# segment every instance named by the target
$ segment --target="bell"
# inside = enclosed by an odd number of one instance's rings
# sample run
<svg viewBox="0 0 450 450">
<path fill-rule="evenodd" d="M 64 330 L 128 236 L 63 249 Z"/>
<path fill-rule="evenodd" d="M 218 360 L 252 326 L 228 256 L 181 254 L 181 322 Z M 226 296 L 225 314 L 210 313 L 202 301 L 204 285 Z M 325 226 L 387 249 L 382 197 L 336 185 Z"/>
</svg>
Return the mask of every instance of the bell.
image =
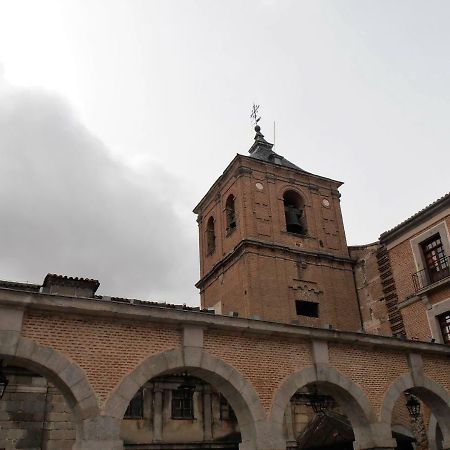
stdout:
<svg viewBox="0 0 450 450">
<path fill-rule="evenodd" d="M 285 214 L 287 231 L 290 232 L 300 234 L 304 234 L 305 230 L 302 222 L 302 211 L 296 207 L 291 205 L 285 205 Z"/>
<path fill-rule="evenodd" d="M 230 217 L 229 224 L 229 228 L 232 229 L 236 228 L 236 221 L 235 216 L 233 213 Z"/>
</svg>

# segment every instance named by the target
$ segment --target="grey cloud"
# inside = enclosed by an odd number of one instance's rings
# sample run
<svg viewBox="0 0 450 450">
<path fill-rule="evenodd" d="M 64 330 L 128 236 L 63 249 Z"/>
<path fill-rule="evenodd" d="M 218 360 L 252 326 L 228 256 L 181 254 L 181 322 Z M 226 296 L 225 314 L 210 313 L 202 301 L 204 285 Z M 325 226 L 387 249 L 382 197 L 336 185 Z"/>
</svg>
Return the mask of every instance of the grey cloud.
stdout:
<svg viewBox="0 0 450 450">
<path fill-rule="evenodd" d="M 42 91 L 4 88 L 0 93 L 0 201 L 1 205 L 0 240 L 0 278 L 36 282 L 41 282 L 47 272 L 96 278 L 101 281 L 101 293 L 181 302 L 196 303 L 197 299 L 192 283 L 197 271 L 196 262 L 193 258 L 196 244 L 169 198 L 183 189 L 169 173 L 154 165 L 138 174 L 113 159 L 104 145 L 83 126 L 64 101 L 56 96 Z M 192 230 L 195 223 L 192 216 Z"/>
</svg>

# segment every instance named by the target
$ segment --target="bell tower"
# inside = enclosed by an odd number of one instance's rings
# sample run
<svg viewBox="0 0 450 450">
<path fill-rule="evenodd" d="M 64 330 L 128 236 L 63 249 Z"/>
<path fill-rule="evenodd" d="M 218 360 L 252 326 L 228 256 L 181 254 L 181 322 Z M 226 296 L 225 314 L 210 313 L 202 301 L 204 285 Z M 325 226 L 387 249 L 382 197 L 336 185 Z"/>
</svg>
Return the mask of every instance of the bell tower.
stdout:
<svg viewBox="0 0 450 450">
<path fill-rule="evenodd" d="M 236 312 L 239 316 L 270 321 L 321 327 L 330 325 L 339 330 L 359 330 L 361 326 L 353 273 L 353 264 L 349 256 L 341 214 L 339 189 L 341 182 L 307 172 L 273 151 L 273 144 L 267 142 L 257 124 L 255 138 L 247 156 L 237 154 L 193 211 L 198 215 L 200 254 L 200 279 L 196 285 L 200 290 L 202 307 L 215 309 L 216 313 L 227 315 Z"/>
</svg>

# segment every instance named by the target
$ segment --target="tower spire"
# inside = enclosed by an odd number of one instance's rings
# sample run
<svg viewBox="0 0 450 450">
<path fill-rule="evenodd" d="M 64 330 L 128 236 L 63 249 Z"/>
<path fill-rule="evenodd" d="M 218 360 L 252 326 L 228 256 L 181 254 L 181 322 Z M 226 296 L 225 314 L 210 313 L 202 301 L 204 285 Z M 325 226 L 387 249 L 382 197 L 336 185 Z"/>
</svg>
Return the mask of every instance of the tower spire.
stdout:
<svg viewBox="0 0 450 450">
<path fill-rule="evenodd" d="M 254 142 L 252 146 L 249 150 L 249 153 L 252 154 L 259 148 L 263 148 L 268 150 L 271 151 L 273 144 L 268 142 L 264 137 L 264 136 L 261 131 L 261 127 L 257 124 L 254 128 L 254 129 L 256 133 L 254 138 Z"/>
</svg>

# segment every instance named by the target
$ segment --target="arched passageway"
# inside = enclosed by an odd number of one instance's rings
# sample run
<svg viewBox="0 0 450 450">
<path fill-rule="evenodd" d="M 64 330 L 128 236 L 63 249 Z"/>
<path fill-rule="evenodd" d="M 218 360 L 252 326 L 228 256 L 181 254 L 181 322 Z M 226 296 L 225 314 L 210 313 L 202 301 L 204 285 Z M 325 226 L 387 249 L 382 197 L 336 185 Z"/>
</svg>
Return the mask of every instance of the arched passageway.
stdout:
<svg viewBox="0 0 450 450">
<path fill-rule="evenodd" d="M 387 427 L 377 423 L 376 416 L 368 399 L 357 385 L 334 369 L 330 367 L 321 367 L 319 374 L 316 368 L 311 367 L 295 373 L 285 379 L 274 395 L 270 418 L 274 425 L 277 434 L 282 434 L 286 423 L 286 415 L 293 397 L 308 391 L 311 392 L 318 391 L 319 395 L 327 396 L 335 403 L 334 408 L 330 408 L 329 421 L 335 420 L 343 422 L 342 418 L 350 424 L 355 439 L 354 448 L 360 448 L 391 447 L 394 441 L 390 437 L 390 431 Z"/>
<path fill-rule="evenodd" d="M 72 429 L 62 441 L 71 441 L 75 438 L 74 449 L 83 449 L 95 448 L 96 442 L 104 437 L 99 429 L 94 424 L 98 421 L 99 409 L 97 399 L 84 373 L 76 364 L 54 349 L 42 346 L 30 339 L 24 338 L 8 331 L 0 331 L 0 359 L 3 360 L 4 372 L 10 381 L 5 392 L 4 401 L 9 401 L 8 412 L 10 421 L 17 423 L 13 426 L 22 431 L 15 433 L 10 433 L 9 436 L 17 435 L 17 439 L 23 439 L 21 443 L 15 443 L 16 448 L 24 448 L 36 440 L 36 423 L 40 421 L 39 447 L 45 447 L 43 443 L 45 431 L 46 413 L 45 409 L 52 401 L 61 403 L 62 413 L 66 414 L 66 418 L 73 417 L 72 428 L 66 423 L 66 429 Z M 34 391 L 39 395 L 37 404 L 26 403 L 19 401 L 23 390 Z M 13 410 L 17 400 L 20 410 Z M 27 423 L 26 417 L 30 418 L 27 425 L 22 425 L 18 422 Z M 61 442 L 61 447 L 70 444 Z"/>
<path fill-rule="evenodd" d="M 432 414 L 430 421 L 431 425 L 435 420 L 436 426 L 439 426 L 440 436 L 435 433 L 435 441 L 428 444 L 432 444 L 437 448 L 450 448 L 450 394 L 439 384 L 423 375 L 419 378 L 414 379 L 413 374 L 405 374 L 392 383 L 385 395 L 383 401 L 380 418 L 383 423 L 391 425 L 394 407 L 399 398 L 406 393 L 411 394 L 425 404 L 430 410 Z"/>
<path fill-rule="evenodd" d="M 199 380 L 210 386 L 216 392 L 222 395 L 229 404 L 236 417 L 241 435 L 240 449 L 266 449 L 280 448 L 273 440 L 272 433 L 267 429 L 265 412 L 252 385 L 246 380 L 232 367 L 220 360 L 199 349 L 177 349 L 149 357 L 140 364 L 134 371 L 127 375 L 111 394 L 105 403 L 104 414 L 113 416 L 118 419 L 122 419 L 132 400 L 142 387 L 149 382 L 161 382 L 164 377 L 174 378 L 181 376 L 192 380 L 192 384 L 199 384 Z"/>
</svg>

